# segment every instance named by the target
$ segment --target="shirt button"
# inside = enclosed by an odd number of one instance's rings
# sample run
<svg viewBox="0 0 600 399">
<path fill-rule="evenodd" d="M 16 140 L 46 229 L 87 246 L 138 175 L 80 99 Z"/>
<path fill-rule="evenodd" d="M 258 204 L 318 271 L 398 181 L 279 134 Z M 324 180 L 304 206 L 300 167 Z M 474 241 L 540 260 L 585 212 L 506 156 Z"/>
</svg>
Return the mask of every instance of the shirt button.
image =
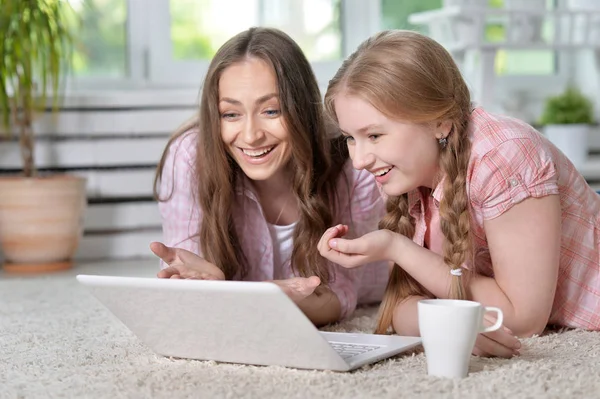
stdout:
<svg viewBox="0 0 600 399">
<path fill-rule="evenodd" d="M 509 180 L 509 182 L 512 187 L 516 187 L 519 183 L 518 183 L 517 179 L 512 178 L 512 179 Z"/>
</svg>

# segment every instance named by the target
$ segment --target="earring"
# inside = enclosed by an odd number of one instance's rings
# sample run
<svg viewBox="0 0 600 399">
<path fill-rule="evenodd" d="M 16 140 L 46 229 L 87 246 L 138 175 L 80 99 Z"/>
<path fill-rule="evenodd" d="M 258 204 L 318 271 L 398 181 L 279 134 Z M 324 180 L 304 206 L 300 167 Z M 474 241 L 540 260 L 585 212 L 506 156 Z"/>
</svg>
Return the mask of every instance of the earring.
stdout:
<svg viewBox="0 0 600 399">
<path fill-rule="evenodd" d="M 447 145 L 448 141 L 446 137 L 443 137 L 438 139 L 438 142 L 441 148 L 444 149 Z"/>
</svg>

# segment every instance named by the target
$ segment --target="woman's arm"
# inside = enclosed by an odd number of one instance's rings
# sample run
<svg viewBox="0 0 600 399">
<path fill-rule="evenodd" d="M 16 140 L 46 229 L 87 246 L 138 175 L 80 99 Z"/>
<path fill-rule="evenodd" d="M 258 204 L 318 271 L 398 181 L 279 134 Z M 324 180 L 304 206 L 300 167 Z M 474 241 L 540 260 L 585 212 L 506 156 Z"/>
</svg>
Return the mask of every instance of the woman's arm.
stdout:
<svg viewBox="0 0 600 399">
<path fill-rule="evenodd" d="M 556 194 L 540 198 L 529 198 L 513 207 L 497 218 L 486 221 L 484 225 L 493 265 L 494 278 L 476 275 L 471 278 L 468 287 L 472 299 L 488 306 L 496 306 L 502 308 L 504 315 L 504 324 L 518 336 L 529 336 L 542 332 L 546 325 L 551 311 L 557 280 L 560 250 L 560 237 L 561 215 L 559 198 Z M 441 256 L 412 242 L 404 237 L 394 234 L 396 244 L 392 246 L 392 259 L 438 298 L 447 298 L 451 279 L 448 268 Z"/>
<path fill-rule="evenodd" d="M 298 306 L 311 321 L 317 326 L 322 326 L 336 322 L 340 319 L 341 313 L 341 305 L 337 296 L 330 288 L 324 287 L 319 287 L 309 296 L 297 303 Z"/>
<path fill-rule="evenodd" d="M 271 281 L 280 287 L 298 306 L 315 325 L 322 326 L 339 320 L 341 313 L 341 304 L 336 294 L 326 287 L 319 287 L 320 279 L 314 276 L 309 278 L 297 277 L 281 280 Z M 192 252 L 180 248 L 166 247 L 163 243 L 153 242 L 151 246 L 152 251 L 168 266 L 157 273 L 157 277 L 162 278 L 194 279 L 207 280 L 225 280 L 225 276 L 219 268 Z"/>
<path fill-rule="evenodd" d="M 158 193 L 162 200 L 158 202 L 158 206 L 162 222 L 163 242 L 167 247 L 177 247 L 202 256 L 200 244 L 196 236 L 199 230 L 202 213 L 200 206 L 194 199 L 196 194 L 192 184 L 193 178 L 193 172 L 196 154 L 197 131 L 190 130 L 172 142 L 168 148 L 163 167 Z M 167 263 L 161 260 L 161 268 L 167 268 Z"/>
</svg>

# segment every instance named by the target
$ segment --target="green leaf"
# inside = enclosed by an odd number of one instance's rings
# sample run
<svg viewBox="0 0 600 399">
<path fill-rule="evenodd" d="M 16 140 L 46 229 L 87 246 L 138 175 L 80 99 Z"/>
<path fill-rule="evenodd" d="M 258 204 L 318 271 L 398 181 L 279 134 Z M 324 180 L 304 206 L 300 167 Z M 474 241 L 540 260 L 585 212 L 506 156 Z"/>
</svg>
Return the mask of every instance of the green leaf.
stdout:
<svg viewBox="0 0 600 399">
<path fill-rule="evenodd" d="M 62 0 L 0 0 L 0 64 L 0 101 L 1 123 L 10 131 L 10 123 L 17 123 L 20 132 L 30 131 L 35 112 L 46 108 L 46 97 L 51 97 L 53 101 L 53 109 L 57 109 L 60 85 L 71 62 L 71 51 L 73 44 L 73 36 L 67 13 L 72 11 L 69 2 Z M 16 121 L 12 119 L 13 114 L 17 115 Z"/>
<path fill-rule="evenodd" d="M 539 122 L 544 125 L 553 124 L 589 124 L 593 123 L 594 117 L 593 105 L 590 99 L 585 96 L 576 88 L 572 86 L 568 86 L 562 94 L 550 97 L 546 100 L 543 112 Z"/>
</svg>

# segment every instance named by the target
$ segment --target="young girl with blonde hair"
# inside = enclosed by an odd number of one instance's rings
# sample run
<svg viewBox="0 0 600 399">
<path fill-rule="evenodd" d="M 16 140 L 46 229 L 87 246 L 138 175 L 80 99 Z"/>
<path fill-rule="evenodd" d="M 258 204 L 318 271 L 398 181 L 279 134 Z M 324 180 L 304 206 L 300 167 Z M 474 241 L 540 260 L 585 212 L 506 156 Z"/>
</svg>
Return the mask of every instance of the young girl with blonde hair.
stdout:
<svg viewBox="0 0 600 399">
<path fill-rule="evenodd" d="M 402 335 L 418 335 L 417 302 L 424 298 L 446 298 L 469 299 L 503 309 L 506 330 L 479 336 L 474 353 L 510 356 L 517 354 L 520 343 L 505 332 L 521 337 L 541 333 L 548 324 L 600 330 L 600 199 L 565 156 L 537 131 L 522 121 L 490 113 L 471 104 L 469 90 L 450 54 L 438 43 L 424 35 L 407 31 L 385 31 L 367 40 L 344 63 L 330 83 L 325 98 L 326 111 L 338 124 L 344 135 L 355 168 L 373 173 L 387 199 L 387 214 L 380 222 L 380 230 L 355 239 L 344 239 L 345 225 L 333 226 L 323 235 L 319 247 L 322 255 L 333 262 L 351 268 L 373 261 L 390 260 L 394 265 L 381 309 L 377 332 L 384 333 L 390 328 Z"/>
<path fill-rule="evenodd" d="M 331 323 L 351 314 L 358 303 L 379 302 L 389 277 L 386 261 L 355 273 L 327 261 L 318 254 L 317 243 L 323 230 L 335 223 L 349 223 L 356 237 L 376 229 L 378 219 L 384 214 L 384 205 L 373 177 L 368 172 L 353 170 L 343 138 L 328 133 L 324 119 L 321 95 L 310 64 L 297 44 L 282 31 L 266 28 L 253 28 L 235 35 L 219 49 L 211 62 L 203 85 L 198 116 L 180 129 L 170 140 L 159 164 L 155 187 L 163 223 L 164 243 L 151 243 L 151 250 L 162 259 L 161 278 L 182 278 L 275 281 L 316 325 Z"/>
</svg>

